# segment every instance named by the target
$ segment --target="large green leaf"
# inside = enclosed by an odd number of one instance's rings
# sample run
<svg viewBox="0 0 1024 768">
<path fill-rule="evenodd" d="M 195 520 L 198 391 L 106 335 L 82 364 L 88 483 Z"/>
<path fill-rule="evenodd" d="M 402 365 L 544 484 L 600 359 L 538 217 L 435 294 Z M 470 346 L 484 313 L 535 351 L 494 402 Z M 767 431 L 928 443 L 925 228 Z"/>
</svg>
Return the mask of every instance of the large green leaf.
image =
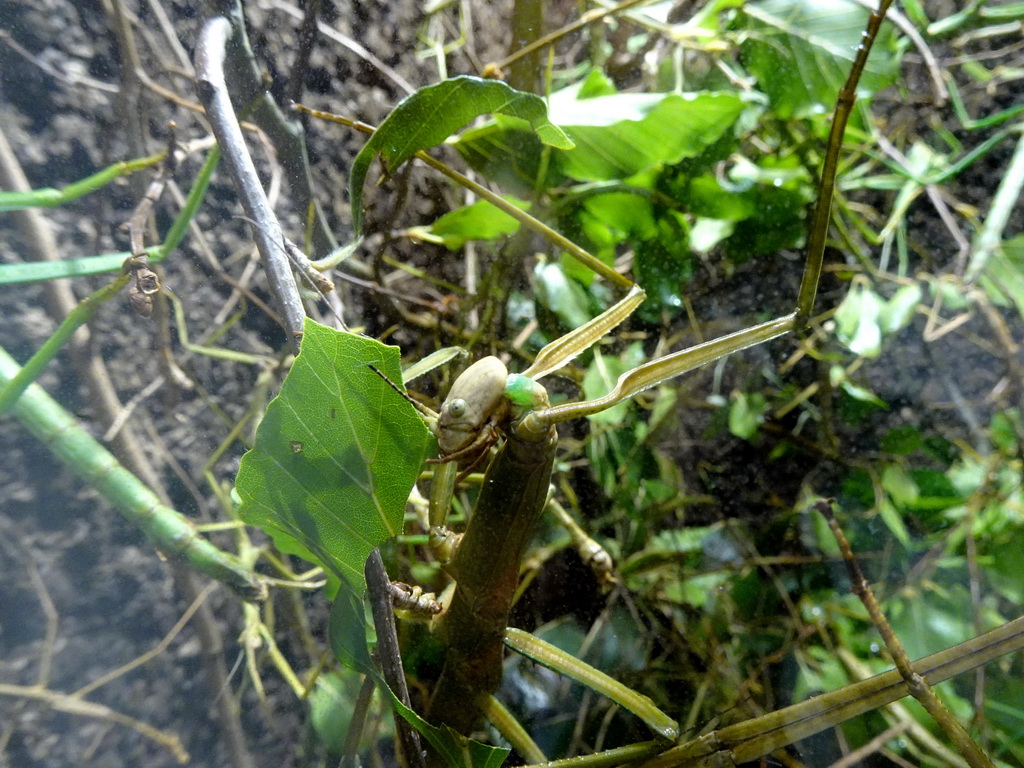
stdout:
<svg viewBox="0 0 1024 768">
<path fill-rule="evenodd" d="M 361 336 L 334 331 L 307 319 L 300 353 L 258 429 L 254 447 L 242 459 L 236 486 L 243 503 L 240 509 L 242 520 L 265 529 L 283 550 L 300 554 L 328 568 L 361 595 L 364 589 L 363 567 L 370 550 L 401 531 L 405 505 L 427 448 L 429 433 L 416 411 L 368 367 L 372 363 L 394 382 L 401 382 L 398 349 Z"/>
<path fill-rule="evenodd" d="M 549 121 L 544 101 L 538 96 L 516 90 L 502 82 L 466 76 L 459 76 L 418 90 L 400 102 L 381 124 L 353 162 L 350 178 L 350 201 L 356 234 L 360 234 L 362 222 L 362 191 L 366 174 L 374 158 L 380 153 L 386 171 L 390 173 L 418 151 L 438 145 L 480 115 L 492 113 L 504 114 L 525 122 L 534 130 L 542 142 L 563 149 L 571 149 L 572 143 L 561 130 Z"/>
<path fill-rule="evenodd" d="M 615 94 L 583 98 L 578 88 L 571 88 L 552 95 L 549 116 L 575 143 L 573 150 L 553 149 L 549 166 L 540 162 L 540 144 L 522 131 L 501 122 L 466 132 L 454 146 L 473 168 L 518 194 L 524 194 L 535 187 L 538 170 L 547 167 L 547 176 L 540 182 L 542 186 L 555 186 L 565 177 L 586 181 L 620 180 L 661 164 L 669 165 L 700 154 L 728 131 L 749 105 L 743 97 L 733 92 Z"/>
<path fill-rule="evenodd" d="M 574 149 L 556 153 L 556 161 L 560 170 L 570 177 L 586 181 L 600 181 L 626 178 L 657 164 L 672 164 L 701 153 L 730 128 L 746 106 L 739 94 L 730 92 L 619 94 L 577 100 L 571 90 L 551 97 L 550 118 L 563 128 L 576 145 Z"/>
<path fill-rule="evenodd" d="M 760 89 L 767 93 L 778 116 L 784 118 L 822 111 L 823 106 L 831 107 L 846 77 L 868 19 L 868 10 L 853 0 L 764 0 L 743 5 L 751 34 L 742 47 L 744 63 L 757 80 Z M 894 49 L 891 27 L 884 24 L 858 87 L 861 93 L 872 93 L 892 84 L 898 75 L 899 61 Z"/>
</svg>

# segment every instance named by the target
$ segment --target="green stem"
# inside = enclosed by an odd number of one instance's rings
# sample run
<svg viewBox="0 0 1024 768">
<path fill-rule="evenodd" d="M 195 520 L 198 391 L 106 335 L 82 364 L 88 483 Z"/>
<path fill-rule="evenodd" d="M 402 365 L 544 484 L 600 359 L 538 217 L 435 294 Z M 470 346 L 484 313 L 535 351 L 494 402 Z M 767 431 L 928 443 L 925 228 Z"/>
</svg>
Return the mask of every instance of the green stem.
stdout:
<svg viewBox="0 0 1024 768">
<path fill-rule="evenodd" d="M 0 416 L 7 412 L 29 384 L 35 381 L 49 363 L 70 339 L 77 329 L 92 319 L 101 305 L 123 289 L 131 277 L 127 274 L 122 274 L 114 282 L 90 295 L 71 311 L 54 333 L 0 392 Z M 178 246 L 205 193 L 219 157 L 219 150 L 214 146 L 211 150 L 203 167 L 186 200 L 185 204 L 168 232 L 164 242 L 155 250 L 159 254 L 152 261 L 161 261 Z"/>
<path fill-rule="evenodd" d="M 491 694 L 479 696 L 477 703 L 483 715 L 513 747 L 524 759 L 532 763 L 546 763 L 546 756 L 519 721 L 515 717 L 499 700 Z"/>
<path fill-rule="evenodd" d="M 36 262 L 0 264 L 0 285 L 42 281 L 60 278 L 70 278 L 111 272 L 121 269 L 123 262 L 133 254 L 124 252 L 48 262 Z M 190 191 L 185 203 L 168 232 L 162 244 L 146 248 L 146 254 L 151 263 L 159 263 L 165 260 L 180 243 L 190 222 L 203 199 L 219 159 L 219 148 L 215 144 L 211 149 Z"/>
<path fill-rule="evenodd" d="M 234 556 L 218 549 L 197 532 L 193 523 L 176 511 L 164 505 L 154 493 L 118 462 L 116 458 L 37 385 L 28 387 L 13 406 L 13 413 L 31 433 L 121 512 L 128 521 L 141 528 L 161 552 L 170 557 L 178 557 L 206 575 L 225 584 L 247 601 L 264 600 L 267 586 Z M 0 347 L 0 383 L 7 383 L 19 375 L 19 365 Z"/>
<path fill-rule="evenodd" d="M 509 627 L 505 633 L 505 643 L 508 647 L 558 673 L 566 675 L 610 699 L 639 717 L 659 736 L 667 742 L 673 742 L 680 736 L 678 723 L 658 708 L 650 698 L 638 692 L 563 650 L 524 631 Z"/>
<path fill-rule="evenodd" d="M 204 198 L 208 187 L 220 158 L 220 145 L 214 144 L 211 148 L 203 165 L 187 196 L 184 206 L 175 219 L 158 249 L 158 254 L 151 260 L 158 263 L 167 258 L 173 250 L 178 247 L 188 227 Z"/>
<path fill-rule="evenodd" d="M 591 754 L 560 759 L 528 766 L 525 768 L 618 768 L 625 765 L 634 765 L 639 761 L 658 754 L 665 747 L 662 741 L 649 741 L 636 743 Z"/>
<path fill-rule="evenodd" d="M 112 283 L 97 291 L 78 304 L 43 345 L 17 373 L 8 381 L 6 386 L 0 390 L 0 416 L 9 411 L 28 386 L 40 376 L 45 368 L 78 329 L 94 317 L 100 306 L 119 292 L 130 281 L 130 275 L 126 273 L 120 276 Z"/>
<path fill-rule="evenodd" d="M 34 189 L 29 192 L 0 191 L 0 212 L 22 210 L 27 208 L 44 207 L 56 207 L 73 201 L 102 188 L 118 178 L 155 165 L 164 159 L 166 152 L 162 152 L 152 156 L 115 163 L 88 177 L 73 183 L 61 189 L 51 188 Z"/>
<path fill-rule="evenodd" d="M 765 715 L 719 729 L 670 750 L 651 762 L 644 764 L 646 768 L 667 768 L 674 766 L 685 768 L 723 764 L 736 765 L 756 760 L 786 746 L 838 725 L 862 714 L 882 707 L 908 695 L 909 690 L 899 671 L 895 669 Z M 913 662 L 913 670 L 934 685 L 1024 647 L 1024 616 L 971 640 Z M 724 755 L 715 753 L 725 753 L 733 762 L 713 762 Z"/>
<path fill-rule="evenodd" d="M 856 87 L 879 29 L 892 0 L 881 0 L 878 12 L 872 13 L 847 79 L 837 98 L 818 190 L 818 202 L 814 210 L 807 248 L 807 260 L 798 295 L 796 329 L 804 328 L 813 310 L 823 262 L 825 245 L 828 233 L 839 159 L 846 127 L 856 99 Z"/>
<path fill-rule="evenodd" d="M 981 274 L 995 250 L 1001 242 L 1004 230 L 1024 188 L 1024 133 L 1022 133 L 1010 162 L 1004 173 L 990 207 L 989 214 L 974 243 L 973 253 L 964 278 L 968 282 L 974 282 Z"/>
</svg>

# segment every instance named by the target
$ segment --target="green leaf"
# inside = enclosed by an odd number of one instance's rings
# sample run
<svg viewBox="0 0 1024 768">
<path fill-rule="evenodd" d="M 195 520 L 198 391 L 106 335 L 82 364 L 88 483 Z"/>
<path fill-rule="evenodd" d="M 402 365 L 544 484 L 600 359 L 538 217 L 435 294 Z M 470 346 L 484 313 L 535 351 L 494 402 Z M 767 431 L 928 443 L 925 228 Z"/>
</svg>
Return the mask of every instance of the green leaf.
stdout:
<svg viewBox="0 0 1024 768">
<path fill-rule="evenodd" d="M 379 681 L 386 692 L 390 695 L 393 708 L 427 740 L 442 757 L 449 768 L 500 768 L 511 750 L 506 748 L 494 747 L 467 738 L 446 727 L 435 727 L 423 720 L 416 712 L 405 706 L 383 682 Z"/>
<path fill-rule="evenodd" d="M 747 106 L 740 95 L 732 92 L 621 94 L 578 99 L 572 89 L 552 95 L 550 113 L 552 121 L 563 127 L 576 146 L 573 150 L 556 152 L 553 159 L 559 169 L 572 178 L 587 181 L 602 181 L 626 178 L 657 164 L 674 164 L 685 158 L 696 157 L 729 129 Z"/>
<path fill-rule="evenodd" d="M 456 209 L 440 217 L 427 229 L 428 233 L 440 239 L 443 244 L 452 251 L 457 250 L 470 240 L 490 240 L 514 233 L 520 226 L 518 221 L 486 200 L 479 200 L 473 204 Z M 512 198 L 505 198 L 510 202 L 523 210 L 528 210 L 530 206 L 528 202 Z"/>
<path fill-rule="evenodd" d="M 581 285 L 567 276 L 559 264 L 551 263 L 539 263 L 534 271 L 537 301 L 544 307 L 556 315 L 561 323 L 567 328 L 577 328 L 591 319 L 587 294 Z"/>
<path fill-rule="evenodd" d="M 1024 234 L 1002 243 L 1001 248 L 997 248 L 988 261 L 981 282 L 987 293 L 1000 304 L 1005 303 L 999 299 L 1008 298 L 1015 305 L 1019 314 L 1024 318 Z"/>
<path fill-rule="evenodd" d="M 337 754 L 342 751 L 348 725 L 355 710 L 355 705 L 361 683 L 359 675 L 349 670 L 338 669 L 320 675 L 309 697 L 310 721 L 317 736 L 330 752 Z M 387 728 L 388 719 L 381 724 Z"/>
<path fill-rule="evenodd" d="M 881 350 L 881 330 L 878 319 L 884 304 L 875 292 L 862 284 L 857 284 L 850 291 L 837 309 L 834 316 L 838 338 L 855 354 L 871 358 L 877 357 Z"/>
<path fill-rule="evenodd" d="M 323 566 L 347 582 L 359 596 L 364 589 L 363 566 L 370 551 L 401 530 L 405 505 L 428 445 L 429 433 L 415 409 L 368 367 L 372 363 L 394 382 L 401 382 L 398 349 L 361 336 L 334 331 L 307 319 L 301 351 L 258 429 L 254 447 L 243 457 L 237 480 L 241 519 L 265 529 L 285 551 L 295 552 Z"/>
<path fill-rule="evenodd" d="M 645 360 L 642 345 L 638 342 L 634 342 L 618 357 L 603 355 L 596 346 L 593 351 L 593 362 L 588 366 L 582 385 L 586 399 L 593 400 L 603 396 L 612 390 L 622 374 L 636 367 Z M 630 401 L 626 400 L 588 417 L 592 423 L 612 426 L 620 425 L 625 421 L 630 408 Z"/>
<path fill-rule="evenodd" d="M 813 506 L 807 509 L 806 513 L 809 517 L 810 526 L 802 527 L 802 537 L 806 545 L 813 551 L 819 551 L 824 554 L 837 557 L 840 553 L 838 544 L 824 515 Z"/>
<path fill-rule="evenodd" d="M 601 222 L 609 231 L 610 235 L 606 242 L 616 242 L 631 236 L 641 238 L 653 236 L 656 231 L 654 209 L 651 200 L 638 194 L 616 192 L 596 195 L 584 200 L 583 208 L 588 218 Z"/>
<path fill-rule="evenodd" d="M 375 668 L 371 660 L 368 645 L 368 632 L 370 625 L 365 616 L 362 592 L 350 588 L 348 582 L 344 582 L 332 604 L 328 627 L 328 641 L 336 659 L 348 668 L 364 674 L 375 674 Z"/>
<path fill-rule="evenodd" d="M 1013 409 L 1008 410 L 994 415 L 990 425 L 990 432 L 993 444 L 1007 456 L 1014 456 L 1018 451 L 1018 435 L 1024 432 L 1020 411 Z"/>
<path fill-rule="evenodd" d="M 469 166 L 507 192 L 522 197 L 531 197 L 539 189 L 546 189 L 557 186 L 565 181 L 565 176 L 557 171 L 545 156 L 545 148 L 535 134 L 529 131 L 492 122 L 477 128 L 469 128 L 451 143 Z"/>
<path fill-rule="evenodd" d="M 910 536 L 904 524 L 899 511 L 893 503 L 887 498 L 883 498 L 879 506 L 879 515 L 895 538 L 907 549 L 910 545 Z"/>
<path fill-rule="evenodd" d="M 769 409 L 768 403 L 763 395 L 757 392 L 748 394 L 739 392 L 730 406 L 728 423 L 730 432 L 741 439 L 749 440 L 756 435 L 765 415 Z"/>
<path fill-rule="evenodd" d="M 438 145 L 480 115 L 491 113 L 501 113 L 527 122 L 543 143 L 562 149 L 570 149 L 573 145 L 563 131 L 549 121 L 544 101 L 536 95 L 518 91 L 499 81 L 466 76 L 459 76 L 420 89 L 401 101 L 384 120 L 359 153 L 353 163 L 350 176 L 350 198 L 355 234 L 359 235 L 362 228 L 362 191 L 366 175 L 374 158 L 380 153 L 386 173 L 391 173 L 418 151 Z"/>
<path fill-rule="evenodd" d="M 921 300 L 923 292 L 916 283 L 899 288 L 896 292 L 884 305 L 879 314 L 879 325 L 883 334 L 892 334 L 907 326 L 913 318 L 918 304 Z"/>
<path fill-rule="evenodd" d="M 885 466 L 882 473 L 881 482 L 883 488 L 892 498 L 894 502 L 902 507 L 913 505 L 918 499 L 920 495 L 920 490 L 911 473 L 899 465 L 891 464 Z"/>
<path fill-rule="evenodd" d="M 839 383 L 839 386 L 843 392 L 856 402 L 867 404 L 875 408 L 888 408 L 887 403 L 870 391 L 863 387 L 854 384 L 846 378 Z"/>
<path fill-rule="evenodd" d="M 764 0 L 743 6 L 751 33 L 741 50 L 744 62 L 756 79 L 761 90 L 768 95 L 779 118 L 800 117 L 822 111 L 823 105 L 832 106 L 848 72 L 867 22 L 869 11 L 852 0 Z M 895 55 L 891 25 L 883 25 L 858 87 L 858 93 L 873 93 L 893 83 L 898 75 L 899 57 Z"/>
<path fill-rule="evenodd" d="M 660 164 L 669 165 L 700 154 L 729 131 L 748 105 L 744 97 L 732 92 L 617 94 L 584 98 L 581 90 L 571 88 L 552 95 L 550 116 L 577 145 L 571 150 L 553 149 L 549 165 L 541 164 L 541 147 L 534 137 L 502 121 L 465 132 L 453 145 L 472 167 L 509 190 L 525 195 L 540 187 L 547 188 L 561 183 L 566 176 L 583 181 L 607 181 L 624 179 Z M 543 179 L 537 179 L 542 168 L 548 169 Z"/>
<path fill-rule="evenodd" d="M 686 199 L 687 208 L 696 215 L 714 219 L 730 221 L 740 221 L 759 214 L 753 199 L 749 194 L 739 193 L 734 188 L 726 189 L 713 174 L 705 174 L 693 178 L 688 187 Z"/>
<path fill-rule="evenodd" d="M 807 204 L 813 201 L 814 193 L 809 178 L 795 156 L 762 158 L 757 164 L 741 156 L 734 156 L 726 176 L 710 172 L 675 180 L 673 195 L 693 215 L 732 224 L 725 233 L 724 248 L 731 259 L 737 262 L 754 255 L 769 253 L 799 245 L 805 234 L 804 216 Z"/>
<path fill-rule="evenodd" d="M 882 450 L 890 454 L 903 455 L 909 455 L 920 449 L 924 443 L 921 433 L 916 427 L 909 425 L 902 425 L 889 430 L 882 438 L 881 445 Z"/>
<path fill-rule="evenodd" d="M 845 369 L 839 365 L 832 365 L 829 370 L 830 382 L 833 387 L 841 390 L 848 398 L 847 402 L 843 404 L 844 410 L 848 405 L 859 404 L 863 407 L 856 407 L 847 415 L 854 419 L 854 423 L 870 409 L 877 408 L 888 408 L 887 404 L 873 393 L 865 388 L 855 384 L 850 380 Z"/>
<path fill-rule="evenodd" d="M 912 599 L 899 601 L 899 610 L 888 611 L 893 630 L 911 659 L 916 659 L 963 642 L 973 636 L 972 617 L 979 606 L 972 604 L 969 590 L 959 584 L 950 589 L 941 590 L 924 587 L 916 590 Z"/>
<path fill-rule="evenodd" d="M 648 293 L 648 299 L 640 310 L 640 315 L 650 322 L 664 309 L 677 310 L 683 306 L 682 296 L 686 293 L 683 287 L 692 274 L 696 259 L 690 246 L 689 228 L 685 217 L 678 212 L 670 211 L 656 219 L 654 232 L 648 237 L 634 243 L 634 263 L 636 278 Z"/>
</svg>

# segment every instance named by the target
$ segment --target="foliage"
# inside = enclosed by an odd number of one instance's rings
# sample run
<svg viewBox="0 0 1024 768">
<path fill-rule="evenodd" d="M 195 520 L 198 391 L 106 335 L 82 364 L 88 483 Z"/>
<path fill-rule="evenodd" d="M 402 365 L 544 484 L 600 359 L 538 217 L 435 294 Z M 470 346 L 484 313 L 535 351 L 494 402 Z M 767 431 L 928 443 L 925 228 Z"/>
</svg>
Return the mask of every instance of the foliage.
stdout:
<svg viewBox="0 0 1024 768">
<path fill-rule="evenodd" d="M 913 658 L 944 648 L 1015 617 L 1024 598 L 1020 568 L 1024 436 L 1014 340 L 1024 311 L 1024 246 L 965 202 L 954 208 L 978 232 L 997 230 L 993 245 L 971 245 L 973 281 L 941 266 L 934 243 L 912 221 L 925 202 L 1015 135 L 997 126 L 1020 115 L 1015 105 L 981 124 L 962 115 L 957 130 L 923 122 L 887 132 L 893 145 L 875 148 L 884 110 L 893 124 L 898 108 L 872 104 L 872 95 L 895 84 L 896 101 L 909 101 L 910 87 L 899 79 L 905 41 L 887 24 L 860 87 L 859 102 L 846 143 L 830 263 L 838 266 L 807 338 L 718 364 L 701 379 L 660 387 L 563 429 L 554 494 L 616 560 L 619 586 L 605 597 L 561 527 L 545 520 L 524 569 L 524 588 L 513 620 L 641 691 L 675 718 L 698 727 L 716 717 L 736 720 L 889 668 L 862 607 L 849 595 L 832 534 L 810 503 L 815 496 L 835 496 L 844 529 L 878 591 L 892 625 Z M 414 153 L 446 143 L 506 199 L 617 267 L 629 267 L 650 297 L 633 322 L 564 373 L 552 390 L 554 399 L 599 397 L 624 373 L 658 354 L 791 310 L 796 288 L 779 253 L 802 247 L 830 107 L 865 23 L 866 11 L 847 0 L 720 0 L 685 21 L 669 20 L 667 2 L 587 30 L 589 47 L 551 68 L 547 99 L 479 78 L 453 77 L 419 90 L 397 105 L 351 164 L 350 199 L 355 229 L 362 227 L 364 183 L 375 157 L 382 160 L 387 190 Z M 287 555 L 296 554 L 327 570 L 334 604 L 328 624 L 330 649 L 341 663 L 376 676 L 363 605 L 365 556 L 380 546 L 392 575 L 439 589 L 448 579 L 429 557 L 409 500 L 431 442 L 420 415 L 370 365 L 402 389 L 399 349 L 308 322 L 300 353 L 266 412 L 237 476 L 238 515 L 274 539 L 266 561 L 291 578 Z M 468 346 L 473 357 L 498 350 L 521 368 L 544 343 L 587 321 L 613 300 L 608 285 L 485 200 L 446 210 L 425 195 L 382 226 L 418 288 L 383 279 L 384 257 L 368 268 L 400 300 L 364 314 L 371 328 L 395 330 L 409 359 L 447 344 Z M 511 661 L 502 693 L 550 756 L 635 742 L 641 733 L 633 717 L 574 689 L 566 696 L 543 670 Z M 1002 765 L 1021 764 L 1019 729 L 1024 688 L 1010 663 L 992 670 L 982 697 L 963 679 L 942 688 L 959 719 L 978 723 Z M 423 628 L 405 628 L 401 634 L 407 671 L 420 695 L 412 711 L 393 705 L 454 765 L 498 765 L 506 753 L 432 728 L 417 715 L 438 672 L 438 646 Z M 356 687 L 347 670 L 330 669 L 313 685 L 309 716 L 325 750 L 342 750 L 339 723 L 349 718 Z M 113 178 L 153 162 L 149 158 L 94 174 L 66 190 L 0 198 L 0 207 L 63 204 L 105 190 Z M 907 12 L 935 46 L 964 24 L 983 25 L 980 3 L 931 25 L 921 4 L 907 2 Z M 858 748 L 885 729 L 887 716 L 930 722 L 913 706 L 908 714 L 872 713 L 842 726 L 846 743 Z M 463 295 L 460 257 L 471 252 L 484 263 L 475 297 Z M 49 278 L 54 267 L 4 264 L 0 282 Z M 441 369 L 416 382 L 423 400 L 442 393 L 454 372 Z M 916 721 L 894 751 L 933 749 Z M 477 488 L 470 482 L 455 499 L 458 511 L 472 510 Z M 987 84 L 995 75 L 978 62 L 958 73 Z M 914 385 L 932 375 L 943 396 L 918 397 Z M 115 259 L 97 257 L 61 269 L 109 269 Z M 388 729 L 364 738 L 363 749 L 376 752 Z M 637 66 L 629 76 L 614 64 L 629 55 Z M 976 377 L 966 398 L 953 379 Z M 1006 367 L 1005 383 L 983 378 Z M 782 371 L 770 359 L 792 354 Z"/>
<path fill-rule="evenodd" d="M 373 367 L 395 382 L 401 380 L 398 350 L 370 339 L 334 331 L 307 320 L 302 350 L 260 424 L 254 447 L 243 458 L 235 488 L 243 501 L 238 513 L 248 524 L 259 525 L 272 534 L 279 549 L 299 555 L 324 567 L 358 593 L 364 590 L 363 565 L 370 551 L 401 531 L 405 504 L 425 453 L 429 433 L 412 407 L 398 396 Z"/>
</svg>

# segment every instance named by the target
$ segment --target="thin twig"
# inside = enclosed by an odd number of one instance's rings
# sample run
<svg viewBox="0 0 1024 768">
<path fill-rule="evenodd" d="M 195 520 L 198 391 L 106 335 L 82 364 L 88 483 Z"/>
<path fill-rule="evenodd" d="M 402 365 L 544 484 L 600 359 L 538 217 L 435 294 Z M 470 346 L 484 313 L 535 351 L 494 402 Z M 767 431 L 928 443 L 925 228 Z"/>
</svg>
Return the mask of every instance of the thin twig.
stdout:
<svg viewBox="0 0 1024 768">
<path fill-rule="evenodd" d="M 263 71 L 257 62 L 246 34 L 246 24 L 241 0 L 216 0 L 215 4 L 222 15 L 230 21 L 233 33 L 223 66 L 225 78 L 230 85 L 230 92 L 237 104 L 244 105 L 247 117 L 261 129 L 273 147 L 276 160 L 282 167 L 297 209 L 304 212 L 312 209 L 310 239 L 313 253 L 320 259 L 337 248 L 337 242 L 313 190 L 313 179 L 301 123 L 288 117 L 274 100 L 263 82 Z M 349 270 L 359 269 L 362 265 L 355 260 L 349 260 L 342 268 Z"/>
<path fill-rule="evenodd" d="M 232 25 L 226 18 L 216 17 L 205 24 L 201 32 L 196 51 L 197 89 L 218 140 L 247 215 L 259 224 L 253 228 L 253 235 L 262 256 L 270 285 L 282 314 L 292 348 L 297 352 L 302 334 L 305 313 L 284 247 L 284 236 L 277 219 L 270 207 L 245 143 L 229 97 L 223 70 L 227 44 L 232 32 Z"/>
<path fill-rule="evenodd" d="M 863 760 L 877 752 L 889 741 L 903 734 L 912 724 L 908 721 L 902 721 L 889 728 L 859 748 L 849 753 L 839 760 L 832 764 L 829 768 L 855 768 Z"/>
<path fill-rule="evenodd" d="M 374 549 L 369 556 L 364 569 L 377 638 L 377 653 L 386 683 L 405 706 L 410 708 L 410 700 L 399 648 L 390 591 L 391 584 L 378 549 Z M 424 768 L 424 756 L 418 732 L 396 712 L 395 719 L 399 742 L 407 768 Z"/>
<path fill-rule="evenodd" d="M 538 50 L 556 42 L 560 39 L 590 24 L 601 20 L 608 16 L 619 13 L 651 0 L 624 0 L 613 7 L 593 9 L 581 15 L 580 18 L 538 39 L 529 45 L 523 47 L 500 61 L 488 64 L 485 70 L 496 74 L 501 72 L 514 62 Z"/>
<path fill-rule="evenodd" d="M 189 756 L 176 733 L 161 730 L 99 703 L 83 700 L 72 695 L 46 689 L 39 686 L 22 686 L 0 683 L 0 696 L 36 700 L 55 710 L 69 714 L 89 717 L 100 720 L 119 724 L 131 728 L 170 751 L 180 764 L 189 762 Z"/>
<path fill-rule="evenodd" d="M 851 581 L 851 590 L 862 601 L 910 692 L 936 721 L 961 752 L 972 768 L 994 768 L 993 763 L 974 742 L 961 724 L 950 713 L 923 676 L 917 672 L 885 617 L 853 554 L 852 550 L 832 510 L 831 502 L 822 499 L 814 507 L 826 518 L 843 555 Z"/>
</svg>

